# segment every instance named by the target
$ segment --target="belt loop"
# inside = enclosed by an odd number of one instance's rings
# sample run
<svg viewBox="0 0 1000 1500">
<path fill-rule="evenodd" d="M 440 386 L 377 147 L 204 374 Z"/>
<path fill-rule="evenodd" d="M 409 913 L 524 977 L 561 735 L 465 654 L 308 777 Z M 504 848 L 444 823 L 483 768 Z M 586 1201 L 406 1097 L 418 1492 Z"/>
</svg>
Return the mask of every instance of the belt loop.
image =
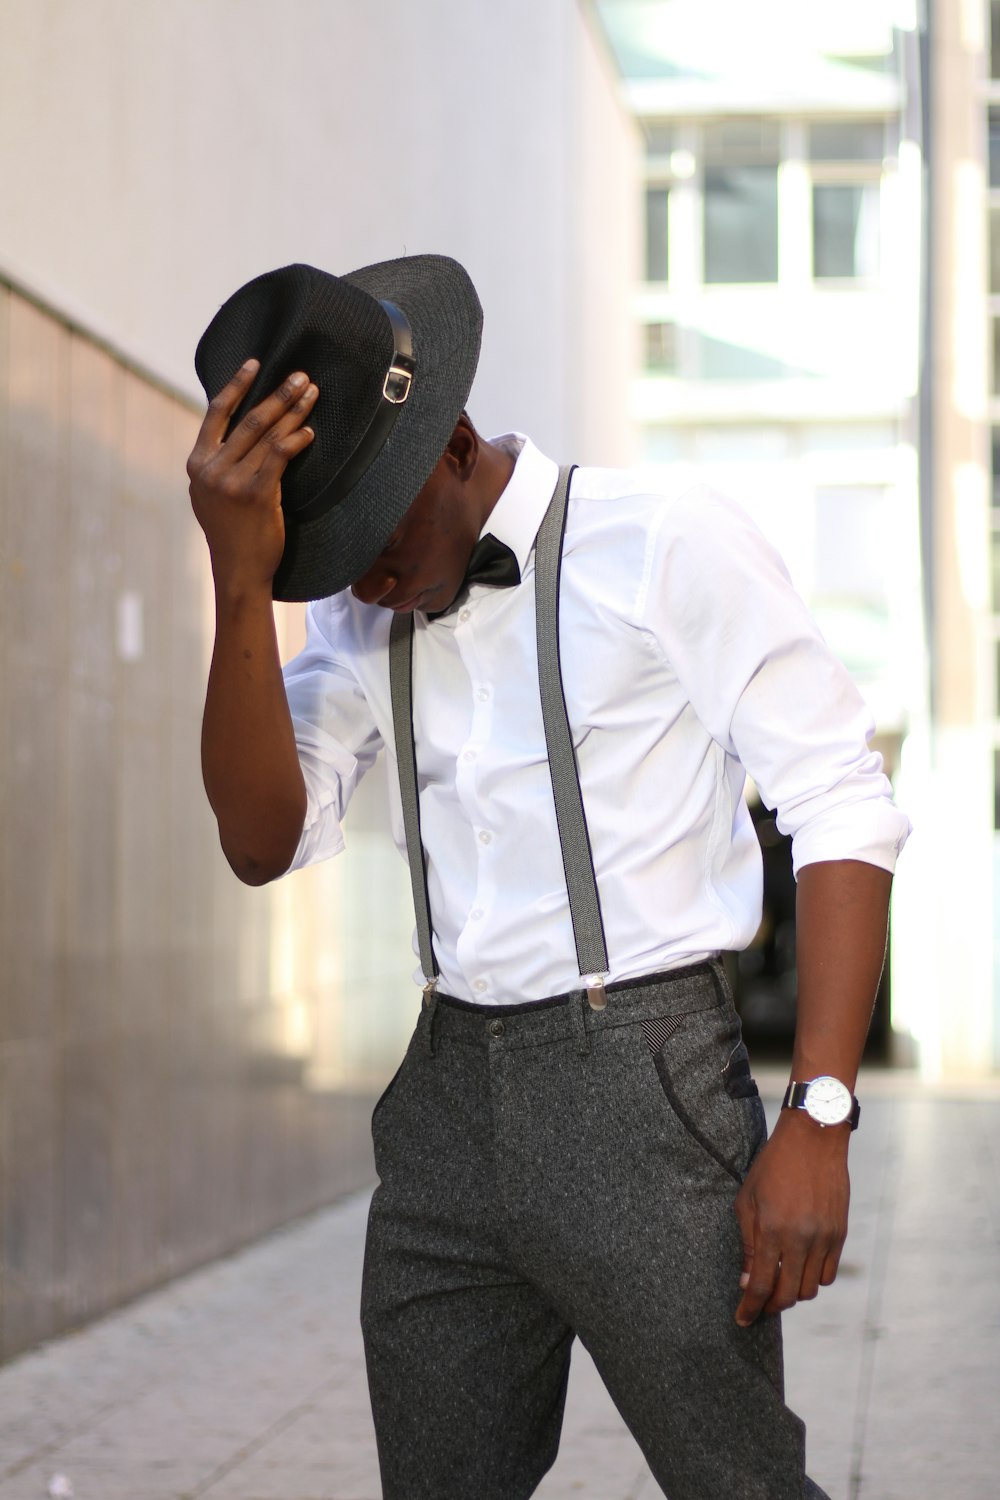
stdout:
<svg viewBox="0 0 1000 1500">
<path fill-rule="evenodd" d="M 425 1013 L 425 1039 L 428 1054 L 433 1058 L 437 1051 L 436 1026 L 439 998 L 436 986 L 436 980 L 431 980 L 424 986 L 423 995 L 423 1005 Z"/>
<path fill-rule="evenodd" d="M 727 975 L 723 964 L 720 958 L 709 959 L 709 964 L 713 984 L 719 1003 L 723 1005 L 731 1001 L 732 997 Z"/>
<path fill-rule="evenodd" d="M 578 1032 L 578 1048 L 580 1055 L 588 1055 L 591 1050 L 591 1040 L 588 1020 L 591 1013 L 591 1008 L 586 990 L 579 992 L 576 1002 L 571 1002 L 576 1020 Z"/>
</svg>

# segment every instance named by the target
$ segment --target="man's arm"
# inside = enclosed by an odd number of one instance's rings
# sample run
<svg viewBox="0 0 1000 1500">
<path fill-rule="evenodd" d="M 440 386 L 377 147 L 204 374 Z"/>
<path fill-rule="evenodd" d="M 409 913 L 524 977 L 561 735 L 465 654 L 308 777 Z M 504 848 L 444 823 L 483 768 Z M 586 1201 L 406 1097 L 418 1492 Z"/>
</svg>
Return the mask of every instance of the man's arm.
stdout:
<svg viewBox="0 0 1000 1500">
<path fill-rule="evenodd" d="M 235 873 L 247 884 L 260 885 L 284 873 L 291 863 L 304 825 L 307 798 L 281 672 L 272 605 L 272 581 L 285 545 L 279 481 L 289 461 L 312 441 L 312 430 L 303 424 L 318 394 L 305 375 L 291 376 L 277 391 L 247 414 L 227 436 L 229 422 L 256 374 L 256 361 L 249 361 L 211 403 L 188 463 L 192 505 L 209 544 L 216 592 L 216 637 L 203 719 L 202 762 L 205 787 L 218 823 L 222 847 Z"/>
<path fill-rule="evenodd" d="M 744 1247 L 743 1293 L 735 1320 L 745 1327 L 761 1313 L 775 1313 L 817 1295 L 819 1286 L 833 1283 L 847 1231 L 849 1184 L 847 1164 L 850 1123 L 823 1128 L 801 1110 L 782 1110 L 771 1138 L 753 1165 L 735 1203 Z M 801 1082 L 826 1073 L 839 1079 L 853 1091 L 884 960 L 891 875 L 881 868 L 854 859 L 807 864 L 799 871 L 797 898 L 797 959 L 799 990 L 792 1077 Z"/>
</svg>

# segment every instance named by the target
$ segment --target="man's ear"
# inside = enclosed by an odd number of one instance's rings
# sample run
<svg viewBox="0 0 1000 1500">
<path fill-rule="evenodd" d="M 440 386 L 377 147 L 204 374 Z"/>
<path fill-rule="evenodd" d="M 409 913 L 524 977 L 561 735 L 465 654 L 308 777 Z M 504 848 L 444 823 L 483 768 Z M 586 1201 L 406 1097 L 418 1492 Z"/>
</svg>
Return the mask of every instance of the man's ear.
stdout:
<svg viewBox="0 0 1000 1500">
<path fill-rule="evenodd" d="M 457 475 L 463 482 L 468 480 L 474 472 L 478 461 L 480 444 L 478 435 L 464 410 L 460 415 L 448 443 L 446 454 Z"/>
</svg>

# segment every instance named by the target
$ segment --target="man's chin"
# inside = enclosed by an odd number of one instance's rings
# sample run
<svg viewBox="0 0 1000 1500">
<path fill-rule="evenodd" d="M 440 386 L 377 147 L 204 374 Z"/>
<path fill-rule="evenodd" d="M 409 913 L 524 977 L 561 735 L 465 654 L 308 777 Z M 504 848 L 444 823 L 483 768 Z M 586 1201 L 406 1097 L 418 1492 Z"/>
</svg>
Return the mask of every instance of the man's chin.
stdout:
<svg viewBox="0 0 1000 1500">
<path fill-rule="evenodd" d="M 407 613 L 420 612 L 435 613 L 448 608 L 451 601 L 445 603 L 437 602 L 445 597 L 448 591 L 439 587 L 423 590 L 401 601 L 392 603 L 385 606 L 397 613 Z"/>
<path fill-rule="evenodd" d="M 446 585 L 439 585 L 424 591 L 417 598 L 415 608 L 432 617 L 449 611 L 457 600 L 460 590 Z"/>
</svg>

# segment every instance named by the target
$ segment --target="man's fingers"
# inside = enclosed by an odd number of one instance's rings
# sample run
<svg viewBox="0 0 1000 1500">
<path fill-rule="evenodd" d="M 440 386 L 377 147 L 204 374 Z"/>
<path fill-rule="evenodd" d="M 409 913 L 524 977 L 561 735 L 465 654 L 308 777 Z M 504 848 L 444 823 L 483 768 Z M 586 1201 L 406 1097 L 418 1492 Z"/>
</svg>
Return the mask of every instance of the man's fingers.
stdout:
<svg viewBox="0 0 1000 1500">
<path fill-rule="evenodd" d="M 266 443 L 265 455 L 256 474 L 256 480 L 265 490 L 277 484 L 288 463 L 311 443 L 315 435 L 312 427 L 304 426 Z"/>
<path fill-rule="evenodd" d="M 771 1294 L 763 1309 L 769 1315 L 785 1311 L 792 1307 L 802 1296 L 803 1279 L 807 1261 L 806 1254 L 800 1249 L 783 1250 L 778 1276 Z"/>
<path fill-rule="evenodd" d="M 261 470 L 269 460 L 271 450 L 280 445 L 291 434 L 301 429 L 314 405 L 318 394 L 318 388 L 310 383 L 287 412 L 260 436 L 259 440 L 247 455 L 242 464 L 243 469 L 255 473 Z"/>
<path fill-rule="evenodd" d="M 822 1248 L 811 1252 L 808 1256 L 802 1271 L 798 1300 L 812 1300 L 817 1296 L 821 1285 L 826 1257 Z"/>
<path fill-rule="evenodd" d="M 284 380 L 275 392 L 244 415 L 225 440 L 225 452 L 233 462 L 240 462 L 262 438 L 267 438 L 273 428 L 287 416 L 303 396 L 309 384 L 307 374 L 296 371 Z"/>
<path fill-rule="evenodd" d="M 843 1239 L 835 1247 L 827 1252 L 819 1279 L 821 1285 L 826 1286 L 832 1285 L 836 1278 L 839 1266 L 843 1245 Z"/>
<path fill-rule="evenodd" d="M 229 424 L 229 419 L 240 404 L 253 382 L 253 378 L 262 366 L 260 360 L 247 360 L 232 378 L 208 404 L 208 409 L 192 454 L 192 459 L 200 452 L 204 452 L 206 456 L 222 442 Z"/>
<path fill-rule="evenodd" d="M 760 1236 L 753 1248 L 749 1268 L 744 1270 L 747 1280 L 735 1317 L 738 1325 L 745 1327 L 754 1322 L 770 1299 L 779 1275 L 780 1261 L 777 1245 Z"/>
</svg>

